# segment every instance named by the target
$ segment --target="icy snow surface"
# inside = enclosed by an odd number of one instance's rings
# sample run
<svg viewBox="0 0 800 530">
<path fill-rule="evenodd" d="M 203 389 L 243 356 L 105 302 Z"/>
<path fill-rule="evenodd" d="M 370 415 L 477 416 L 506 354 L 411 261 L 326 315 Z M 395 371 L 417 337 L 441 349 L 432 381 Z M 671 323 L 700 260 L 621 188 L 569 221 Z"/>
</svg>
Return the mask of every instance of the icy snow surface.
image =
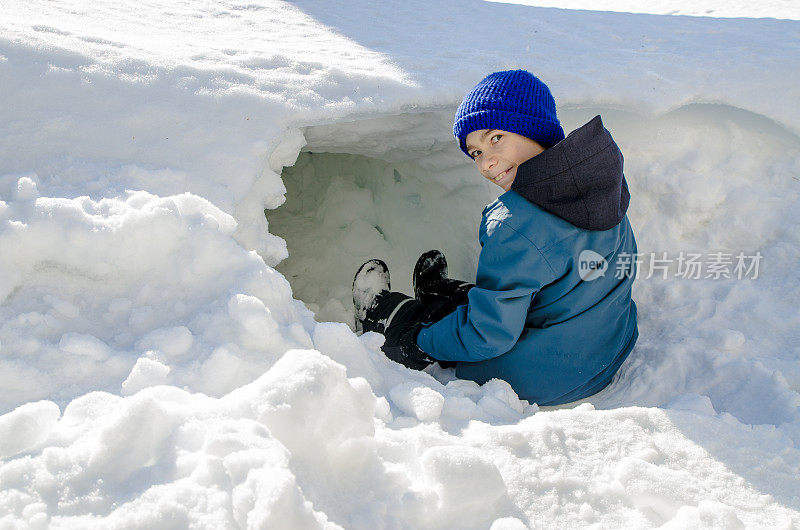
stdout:
<svg viewBox="0 0 800 530">
<path fill-rule="evenodd" d="M 800 229 L 796 220 L 800 187 L 800 22 L 736 16 L 800 19 L 792 2 L 592 2 L 593 9 L 649 11 L 654 14 L 579 11 L 470 0 L 384 2 L 280 0 L 163 2 L 33 0 L 0 5 L 0 528 L 532 528 L 539 527 L 792 528 L 800 526 Z M 413 373 L 380 354 L 381 335 L 352 333 L 351 277 L 362 262 L 376 256 L 390 264 L 393 287 L 408 292 L 415 257 L 433 247 L 445 251 L 455 277 L 475 275 L 479 210 L 498 193 L 480 178 L 451 138 L 452 114 L 464 93 L 489 71 L 519 67 L 536 72 L 551 86 L 567 131 L 600 113 L 623 150 L 632 198 L 629 214 L 642 254 L 676 258 L 680 252 L 762 254 L 758 278 L 675 278 L 676 264 L 647 278 L 651 261 L 642 263 L 634 294 L 640 310 L 640 341 L 611 386 L 584 402 L 549 410 L 519 400 L 507 384 L 496 379 L 480 387 L 441 369 Z"/>
</svg>

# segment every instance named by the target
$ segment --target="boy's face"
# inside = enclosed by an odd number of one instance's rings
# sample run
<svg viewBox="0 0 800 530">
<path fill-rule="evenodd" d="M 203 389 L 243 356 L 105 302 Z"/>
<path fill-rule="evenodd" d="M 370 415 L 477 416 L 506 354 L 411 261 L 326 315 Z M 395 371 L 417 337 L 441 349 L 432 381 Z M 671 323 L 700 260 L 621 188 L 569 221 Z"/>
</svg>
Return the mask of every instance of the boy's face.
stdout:
<svg viewBox="0 0 800 530">
<path fill-rule="evenodd" d="M 472 157 L 482 175 L 505 190 L 509 191 L 515 178 L 518 165 L 543 152 L 545 148 L 535 141 L 531 139 L 518 134 L 496 129 L 484 129 L 471 132 L 466 136 L 465 142 L 468 154 Z"/>
</svg>

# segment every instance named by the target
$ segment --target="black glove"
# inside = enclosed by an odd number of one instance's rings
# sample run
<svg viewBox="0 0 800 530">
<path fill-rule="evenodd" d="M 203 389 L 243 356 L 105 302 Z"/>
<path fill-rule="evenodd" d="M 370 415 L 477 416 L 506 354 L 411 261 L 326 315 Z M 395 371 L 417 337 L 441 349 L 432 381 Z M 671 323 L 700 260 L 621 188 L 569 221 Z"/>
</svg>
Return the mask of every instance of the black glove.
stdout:
<svg viewBox="0 0 800 530">
<path fill-rule="evenodd" d="M 418 321 L 413 323 L 403 322 L 392 322 L 392 325 L 385 331 L 386 341 L 382 349 L 387 357 L 408 367 L 417 370 L 421 370 L 436 361 L 419 348 L 416 342 L 417 335 L 424 325 Z"/>
<path fill-rule="evenodd" d="M 389 358 L 410 368 L 420 370 L 435 362 L 446 368 L 456 366 L 456 362 L 438 361 L 425 353 L 417 344 L 417 337 L 422 328 L 439 320 L 453 311 L 452 305 L 447 303 L 435 303 L 427 306 L 420 312 L 409 313 L 409 315 L 398 313 L 384 333 L 386 341 L 382 349 Z"/>
</svg>

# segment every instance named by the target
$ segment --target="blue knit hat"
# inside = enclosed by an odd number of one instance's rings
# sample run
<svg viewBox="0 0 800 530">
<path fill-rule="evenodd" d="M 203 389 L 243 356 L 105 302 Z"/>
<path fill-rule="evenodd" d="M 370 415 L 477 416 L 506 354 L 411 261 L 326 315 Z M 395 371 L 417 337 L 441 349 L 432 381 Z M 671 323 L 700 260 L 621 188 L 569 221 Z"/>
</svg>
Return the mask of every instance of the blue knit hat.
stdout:
<svg viewBox="0 0 800 530">
<path fill-rule="evenodd" d="M 497 129 L 515 133 L 529 138 L 548 148 L 564 139 L 564 132 L 557 117 L 555 101 L 548 87 L 539 79 L 525 70 L 510 70 L 492 73 L 479 82 L 464 98 L 455 115 L 453 131 L 461 149 L 469 156 L 465 143 L 466 136 L 471 132 L 484 129 Z"/>
</svg>

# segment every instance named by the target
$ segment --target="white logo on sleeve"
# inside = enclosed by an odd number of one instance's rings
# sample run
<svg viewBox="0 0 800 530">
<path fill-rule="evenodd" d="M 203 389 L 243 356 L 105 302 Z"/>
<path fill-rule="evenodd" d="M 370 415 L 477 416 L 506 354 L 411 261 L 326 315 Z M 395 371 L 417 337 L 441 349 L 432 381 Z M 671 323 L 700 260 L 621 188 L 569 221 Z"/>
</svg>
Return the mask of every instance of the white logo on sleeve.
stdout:
<svg viewBox="0 0 800 530">
<path fill-rule="evenodd" d="M 578 265 L 579 275 L 583 281 L 591 281 L 604 276 L 608 268 L 608 262 L 603 256 L 591 250 L 584 250 L 579 254 Z"/>
</svg>

